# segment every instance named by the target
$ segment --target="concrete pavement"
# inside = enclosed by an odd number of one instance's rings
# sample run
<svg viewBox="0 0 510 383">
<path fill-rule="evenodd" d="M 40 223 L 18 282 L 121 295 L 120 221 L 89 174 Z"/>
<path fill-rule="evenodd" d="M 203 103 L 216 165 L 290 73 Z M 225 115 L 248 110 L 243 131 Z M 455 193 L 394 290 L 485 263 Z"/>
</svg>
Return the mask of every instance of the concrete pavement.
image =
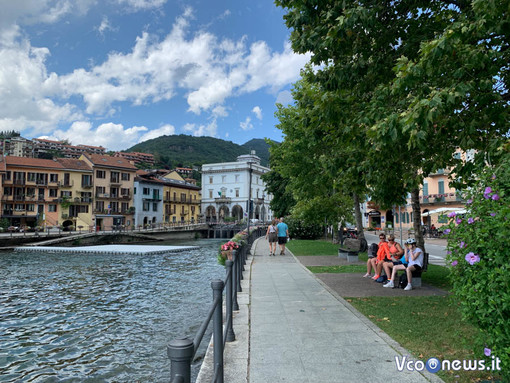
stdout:
<svg viewBox="0 0 510 383">
<path fill-rule="evenodd" d="M 315 382 L 350 382 L 385 383 L 396 380 L 403 382 L 443 382 L 439 378 L 427 372 L 407 371 L 398 372 L 395 357 L 412 356 L 348 303 L 330 289 L 299 263 L 287 249 L 285 256 L 269 256 L 269 248 L 266 240 L 262 238 L 255 242 L 243 282 L 249 285 L 249 292 L 243 287 L 243 301 L 248 297 L 249 303 L 241 305 L 241 309 L 234 319 L 236 336 L 236 341 L 227 344 L 225 356 L 225 382 L 261 383 L 274 382 L 308 383 Z M 197 382 L 206 382 L 206 370 L 211 370 L 209 354 L 204 361 L 201 373 Z"/>
</svg>

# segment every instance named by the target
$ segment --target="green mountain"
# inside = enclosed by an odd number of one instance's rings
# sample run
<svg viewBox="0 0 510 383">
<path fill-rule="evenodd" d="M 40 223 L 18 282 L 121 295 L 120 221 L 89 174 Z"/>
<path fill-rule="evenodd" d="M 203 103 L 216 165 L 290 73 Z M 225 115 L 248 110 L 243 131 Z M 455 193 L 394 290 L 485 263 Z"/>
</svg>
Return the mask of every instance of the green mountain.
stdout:
<svg viewBox="0 0 510 383">
<path fill-rule="evenodd" d="M 251 150 L 255 150 L 257 156 L 261 157 L 261 164 L 265 166 L 269 165 L 269 145 L 262 139 L 253 139 L 242 145 L 239 145 L 232 142 L 210 137 L 197 137 L 186 135 L 173 135 L 169 136 L 163 136 L 140 143 L 124 151 L 127 152 L 140 152 L 154 154 L 157 167 L 164 167 L 171 168 L 185 166 L 201 165 L 207 163 L 229 162 L 236 161 L 238 155 L 249 154 Z"/>
</svg>

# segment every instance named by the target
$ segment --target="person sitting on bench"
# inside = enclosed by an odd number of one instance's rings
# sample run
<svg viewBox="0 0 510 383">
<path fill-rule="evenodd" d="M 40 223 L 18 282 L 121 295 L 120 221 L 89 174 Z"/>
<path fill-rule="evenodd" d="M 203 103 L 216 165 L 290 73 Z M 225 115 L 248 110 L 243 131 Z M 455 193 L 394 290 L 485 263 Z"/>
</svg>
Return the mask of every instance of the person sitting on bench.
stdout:
<svg viewBox="0 0 510 383">
<path fill-rule="evenodd" d="M 405 258 L 408 263 L 407 267 L 404 265 L 394 265 L 390 281 L 382 287 L 394 288 L 394 280 L 399 269 L 400 270 L 405 270 L 406 271 L 408 283 L 404 290 L 408 291 L 412 289 L 412 272 L 417 271 L 421 271 L 423 266 L 423 260 L 424 256 L 422 250 L 416 246 L 416 241 L 414 238 L 410 238 L 405 242 L 406 248 L 404 254 Z"/>
<path fill-rule="evenodd" d="M 398 242 L 395 241 L 395 237 L 392 233 L 388 237 L 388 243 L 391 260 L 390 262 L 387 261 L 382 264 L 386 275 L 389 279 L 392 273 L 391 270 L 394 266 L 403 264 L 402 259 L 404 251 Z"/>
</svg>

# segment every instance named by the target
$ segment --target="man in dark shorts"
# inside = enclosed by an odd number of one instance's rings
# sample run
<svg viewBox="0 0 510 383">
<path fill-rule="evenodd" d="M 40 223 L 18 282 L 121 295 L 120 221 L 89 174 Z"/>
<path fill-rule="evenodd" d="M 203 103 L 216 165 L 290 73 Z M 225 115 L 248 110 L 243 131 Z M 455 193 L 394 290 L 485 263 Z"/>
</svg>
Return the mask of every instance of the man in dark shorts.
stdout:
<svg viewBox="0 0 510 383">
<path fill-rule="evenodd" d="M 287 240 L 289 236 L 288 227 L 284 222 L 283 217 L 280 218 L 280 222 L 277 226 L 277 229 L 278 243 L 280 247 L 280 255 L 284 255 L 285 253 L 285 247 Z"/>
</svg>

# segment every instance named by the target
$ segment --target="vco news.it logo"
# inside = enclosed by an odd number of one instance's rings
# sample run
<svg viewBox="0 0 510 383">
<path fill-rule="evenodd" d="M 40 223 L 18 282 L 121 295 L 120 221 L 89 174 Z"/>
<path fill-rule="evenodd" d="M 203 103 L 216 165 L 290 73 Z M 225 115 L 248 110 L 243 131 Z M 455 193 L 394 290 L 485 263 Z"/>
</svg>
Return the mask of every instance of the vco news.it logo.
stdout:
<svg viewBox="0 0 510 383">
<path fill-rule="evenodd" d="M 431 373 L 436 373 L 441 370 L 446 371 L 458 371 L 462 370 L 469 371 L 501 371 L 500 360 L 498 357 L 492 356 L 492 359 L 489 363 L 484 360 L 444 360 L 442 361 L 437 358 L 431 358 L 424 362 L 420 360 L 416 360 L 410 359 L 406 356 L 401 357 L 395 356 L 396 367 L 399 372 L 406 370 L 409 371 L 416 371 L 420 372 L 425 369 Z"/>
</svg>

